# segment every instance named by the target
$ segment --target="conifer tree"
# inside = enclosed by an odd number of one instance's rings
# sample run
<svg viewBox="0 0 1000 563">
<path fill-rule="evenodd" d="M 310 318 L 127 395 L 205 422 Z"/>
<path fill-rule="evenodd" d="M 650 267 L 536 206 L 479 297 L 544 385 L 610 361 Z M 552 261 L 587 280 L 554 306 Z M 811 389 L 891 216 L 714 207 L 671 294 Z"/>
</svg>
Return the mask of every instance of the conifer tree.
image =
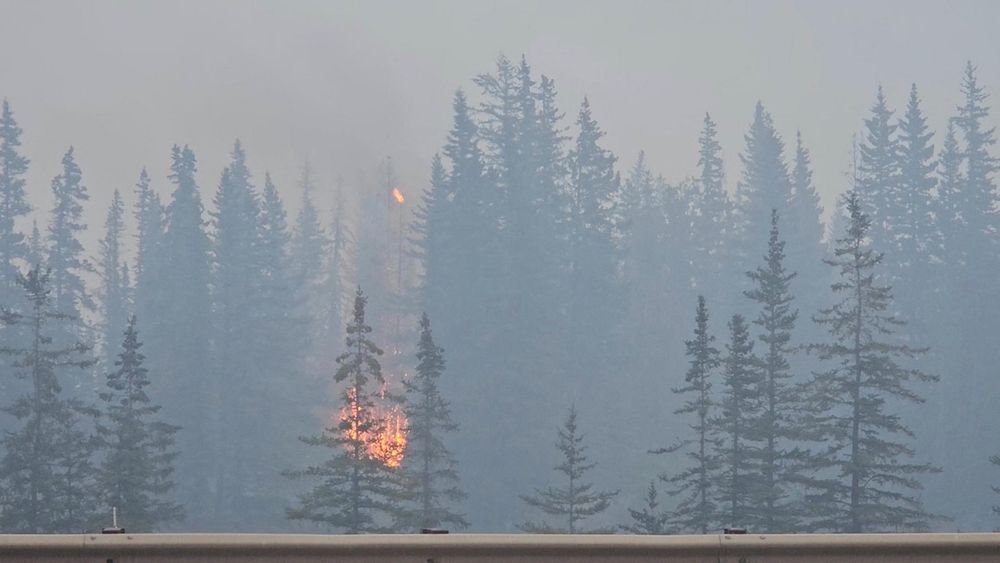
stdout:
<svg viewBox="0 0 1000 563">
<path fill-rule="evenodd" d="M 914 266 L 933 257 L 940 258 L 932 210 L 936 180 L 933 175 L 936 165 L 933 159 L 934 147 L 931 141 L 933 134 L 929 130 L 921 109 L 917 86 L 912 84 L 906 111 L 898 126 L 900 151 L 899 204 L 904 215 L 893 219 L 897 223 L 894 250 L 900 254 L 901 260 L 909 262 Z M 904 279 L 906 275 L 901 275 L 896 279 Z"/>
<path fill-rule="evenodd" d="M 803 142 L 801 134 L 797 133 L 794 163 L 791 175 L 792 194 L 786 214 L 786 260 L 789 267 L 797 273 L 797 285 L 799 289 L 801 308 L 807 310 L 816 310 L 822 306 L 821 296 L 830 282 L 829 270 L 822 265 L 821 258 L 827 253 L 827 245 L 824 240 L 825 226 L 821 218 L 823 211 L 819 195 L 812 180 L 812 175 L 810 154 Z"/>
<path fill-rule="evenodd" d="M 577 121 L 579 131 L 575 147 L 571 154 L 570 209 L 567 228 L 569 232 L 569 323 L 576 338 L 568 344 L 574 352 L 570 372 L 577 377 L 588 377 L 610 368 L 609 362 L 615 362 L 614 352 L 618 347 L 608 333 L 615 334 L 618 323 L 623 322 L 618 313 L 623 309 L 624 297 L 618 278 L 620 260 L 619 249 L 613 240 L 620 189 L 620 179 L 614 168 L 617 158 L 598 143 L 605 134 L 593 118 L 588 100 L 584 98 Z M 587 327 L 600 328 L 599 334 L 588 334 Z"/>
<path fill-rule="evenodd" d="M 99 243 L 100 252 L 99 256 L 102 350 L 103 365 L 109 369 L 114 363 L 116 355 L 115 350 L 116 342 L 124 331 L 130 308 L 127 269 L 123 256 L 122 237 L 125 229 L 124 220 L 124 205 L 119 191 L 115 189 L 105 222 L 105 234 Z"/>
<path fill-rule="evenodd" d="M 32 384 L 26 393 L 10 402 L 3 410 L 19 420 L 20 426 L 2 438 L 3 452 L 0 464 L 0 525 L 4 531 L 26 533 L 80 532 L 93 526 L 98 503 L 95 494 L 95 471 L 93 456 L 99 441 L 88 426 L 97 412 L 76 399 L 63 398 L 60 376 L 72 369 L 83 371 L 93 365 L 89 346 L 79 340 L 65 344 L 55 344 L 53 337 L 61 324 L 72 320 L 66 314 L 55 310 L 48 272 L 36 267 L 18 279 L 29 305 L 23 310 L 7 313 L 7 320 L 24 328 L 28 338 L 25 346 L 5 344 L 2 352 L 13 357 L 13 367 Z"/>
<path fill-rule="evenodd" d="M 299 496 L 299 506 L 287 510 L 288 519 L 317 522 L 351 534 L 388 531 L 390 519 L 399 514 L 399 498 L 398 481 L 386 464 L 371 453 L 380 433 L 386 422 L 375 410 L 376 385 L 385 383 L 378 358 L 384 352 L 369 338 L 372 328 L 366 323 L 365 310 L 367 299 L 359 287 L 355 296 L 351 322 L 347 324 L 346 350 L 337 360 L 338 367 L 334 377 L 335 382 L 345 384 L 341 397 L 342 405 L 338 422 L 325 429 L 322 435 L 301 439 L 307 445 L 331 448 L 330 457 L 323 463 L 287 473 L 291 477 L 318 481 L 311 491 Z"/>
<path fill-rule="evenodd" d="M 160 253 L 165 230 L 165 210 L 158 194 L 153 190 L 148 172 L 143 168 L 140 173 L 134 191 L 135 197 L 134 216 L 137 227 L 135 236 L 136 242 L 136 257 L 134 266 L 135 278 L 135 308 L 138 317 L 144 318 L 148 333 L 157 312 L 157 300 L 160 292 L 156 284 L 162 279 L 157 269 L 162 261 Z"/>
<path fill-rule="evenodd" d="M 309 329 L 304 335 L 307 346 L 311 349 L 321 344 L 310 335 L 323 333 L 319 330 L 324 319 L 316 313 L 323 310 L 329 296 L 324 294 L 325 258 L 328 252 L 329 241 L 319 219 L 319 214 L 314 201 L 315 180 L 311 166 L 307 161 L 303 167 L 299 181 L 301 192 L 301 200 L 292 237 L 290 249 L 291 264 L 295 287 L 298 294 L 298 308 L 295 313 Z M 323 367 L 311 364 L 307 366 L 313 376 L 318 376 Z"/>
<path fill-rule="evenodd" d="M 536 489 L 534 495 L 520 497 L 524 503 L 562 521 L 557 524 L 527 522 L 518 526 L 521 530 L 534 533 L 587 533 L 581 525 L 585 519 L 605 511 L 619 491 L 604 491 L 594 490 L 593 483 L 584 481 L 585 474 L 595 467 L 596 463 L 588 463 L 583 434 L 578 432 L 575 405 L 569 409 L 567 420 L 559 430 L 556 445 L 563 457 L 563 461 L 553 469 L 564 476 L 565 484 L 561 487 L 548 487 L 544 489 Z"/>
<path fill-rule="evenodd" d="M 740 158 L 743 164 L 743 173 L 737 192 L 739 215 L 736 222 L 741 242 L 737 258 L 743 266 L 742 271 L 749 270 L 757 253 L 756 241 L 767 239 L 768 221 L 772 209 L 778 209 L 780 213 L 786 211 L 792 196 L 792 187 L 784 157 L 784 143 L 776 130 L 770 113 L 758 101 L 753 122 L 745 137 L 746 147 Z"/>
<path fill-rule="evenodd" d="M 84 249 L 79 237 L 87 228 L 83 220 L 83 204 L 90 199 L 82 180 L 81 171 L 75 160 L 74 150 L 71 146 L 62 158 L 62 173 L 54 178 L 51 185 L 54 200 L 48 232 L 48 256 L 47 265 L 51 273 L 52 302 L 55 308 L 69 318 L 80 319 L 82 312 L 93 309 L 93 302 L 83 279 L 86 274 L 93 271 L 93 266 L 84 255 Z M 63 324 L 69 333 L 56 336 L 59 343 L 70 342 L 83 335 L 82 327 L 74 327 L 68 323 Z"/>
<path fill-rule="evenodd" d="M 872 218 L 871 235 L 876 244 L 882 247 L 889 247 L 894 237 L 890 218 L 901 216 L 898 203 L 900 171 L 899 144 L 897 136 L 897 125 L 892 123 L 893 111 L 889 109 L 881 85 L 878 89 L 875 102 L 870 111 L 872 115 L 864 120 L 865 130 L 863 140 L 859 147 L 860 158 L 858 194 L 866 212 Z"/>
<path fill-rule="evenodd" d="M 761 363 L 755 355 L 746 320 L 737 313 L 729 322 L 730 340 L 726 347 L 726 355 L 722 362 L 723 397 L 720 402 L 721 413 L 716 421 L 721 439 L 716 444 L 721 476 L 718 485 L 718 494 L 720 518 L 731 526 L 750 526 L 757 523 L 756 517 L 765 507 L 757 506 L 758 492 L 762 486 L 757 461 L 759 455 L 755 426 L 761 415 L 762 393 L 765 389 L 761 376 Z"/>
<path fill-rule="evenodd" d="M 420 322 L 421 331 L 417 351 L 418 362 L 415 375 L 404 382 L 407 397 L 405 413 L 408 424 L 406 453 L 402 466 L 415 503 L 411 517 L 415 519 L 412 523 L 406 522 L 404 529 L 453 527 L 466 528 L 468 524 L 463 516 L 450 506 L 466 497 L 460 488 L 456 461 L 445 443 L 445 433 L 457 432 L 458 426 L 452 419 L 448 402 L 443 398 L 439 388 L 439 380 L 445 369 L 444 350 L 435 344 L 428 315 L 424 314 Z"/>
<path fill-rule="evenodd" d="M 996 210 L 998 196 L 993 176 L 999 168 L 998 159 L 989 152 L 996 143 L 995 128 L 987 126 L 986 121 L 989 117 L 988 95 L 976 77 L 976 68 L 969 61 L 966 66 L 961 89 L 965 99 L 963 104 L 958 107 L 958 115 L 954 121 L 964 140 L 964 179 L 961 192 L 963 199 L 961 209 L 966 236 L 962 242 L 969 253 L 984 261 L 995 248 L 991 247 L 989 234 L 995 232 L 997 219 Z M 989 266 L 993 265 L 990 258 Z"/>
<path fill-rule="evenodd" d="M 192 149 L 175 145 L 172 149 L 171 180 L 175 186 L 167 212 L 166 230 L 156 252 L 155 310 L 149 313 L 146 354 L 150 371 L 163 374 L 163 406 L 186 426 L 176 437 L 181 454 L 178 458 L 178 498 L 188 509 L 189 525 L 206 528 L 211 525 L 216 497 L 209 493 L 219 444 L 219 428 L 209 405 L 218 404 L 211 384 L 212 362 L 210 347 L 212 326 L 209 258 L 210 242 L 205 231 L 201 199 L 196 179 L 197 163 Z"/>
<path fill-rule="evenodd" d="M 831 286 L 836 302 L 814 319 L 830 333 L 828 342 L 809 346 L 830 368 L 814 374 L 806 424 L 826 446 L 815 466 L 825 470 L 821 478 L 812 481 L 806 503 L 815 528 L 851 532 L 926 528 L 932 516 L 924 510 L 915 492 L 921 490 L 920 475 L 938 470 L 927 464 L 910 462 L 916 453 L 906 440 L 913 434 L 898 414 L 889 410 L 898 401 L 923 402 L 913 390 L 914 383 L 936 381 L 936 377 L 900 364 L 900 360 L 918 355 L 924 351 L 893 341 L 892 335 L 906 323 L 890 312 L 892 298 L 891 287 L 880 284 L 882 255 L 873 249 L 870 237 L 871 223 L 855 190 L 846 195 L 846 207 L 851 220 L 846 232 L 837 242 L 833 258 L 826 262 L 838 271 L 839 280 Z"/>
<path fill-rule="evenodd" d="M 628 524 L 620 526 L 621 530 L 630 534 L 643 535 L 661 535 L 669 532 L 667 524 L 668 514 L 661 510 L 655 482 L 650 481 L 645 500 L 645 506 L 640 510 L 628 509 L 632 521 Z"/>
<path fill-rule="evenodd" d="M 785 269 L 785 242 L 780 236 L 778 211 L 772 210 L 767 252 L 764 256 L 764 263 L 746 274 L 754 285 L 744 294 L 760 308 L 753 322 L 760 330 L 759 341 L 766 347 L 761 353 L 761 376 L 759 389 L 761 405 L 760 415 L 755 423 L 754 436 L 760 442 L 756 457 L 760 479 L 753 502 L 758 508 L 758 519 L 752 523 L 755 530 L 775 532 L 791 532 L 798 526 L 795 506 L 788 497 L 803 468 L 803 450 L 794 448 L 802 438 L 795 417 L 801 406 L 802 398 L 797 385 L 793 380 L 790 359 L 795 348 L 791 340 L 799 312 L 793 306 L 794 299 L 790 291 L 791 283 L 798 275 Z"/>
<path fill-rule="evenodd" d="M 699 154 L 698 165 L 700 169 L 698 190 L 692 210 L 692 240 L 695 246 L 691 253 L 699 258 L 694 263 L 694 283 L 698 290 L 716 299 L 723 299 L 722 277 L 727 271 L 727 252 L 734 240 L 728 240 L 733 235 L 731 221 L 732 217 L 731 202 L 726 190 L 721 146 L 718 141 L 717 125 L 706 112 L 699 140 Z"/>
<path fill-rule="evenodd" d="M 106 389 L 99 394 L 104 406 L 105 419 L 99 426 L 105 454 L 98 473 L 98 484 L 104 505 L 117 508 L 121 523 L 131 532 L 148 532 L 157 530 L 161 525 L 182 519 L 183 509 L 169 498 L 174 488 L 173 464 L 177 455 L 174 450 L 174 437 L 179 428 L 160 420 L 160 407 L 150 397 L 146 388 L 152 383 L 145 365 L 135 318 L 133 314 L 128 318 L 120 351 L 106 378 Z"/>
<path fill-rule="evenodd" d="M 26 198 L 25 181 L 24 176 L 27 172 L 30 161 L 19 153 L 21 130 L 13 116 L 13 112 L 8 101 L 4 98 L 0 115 L 0 302 L 9 307 L 15 306 L 15 300 L 22 296 L 17 281 L 19 276 L 18 261 L 26 256 L 28 250 L 24 235 L 17 230 L 17 221 L 31 211 L 31 207 Z"/>
<path fill-rule="evenodd" d="M 705 534 L 715 527 L 718 519 L 717 496 L 717 478 L 719 464 L 716 456 L 719 440 L 712 419 L 716 404 L 711 394 L 711 380 L 720 362 L 718 349 L 713 346 L 715 337 L 709 333 L 709 314 L 704 296 L 699 295 L 696 308 L 694 338 L 685 342 L 689 365 L 684 386 L 672 389 L 674 393 L 687 397 L 683 405 L 674 414 L 691 415 L 693 419 L 689 425 L 693 435 L 668 448 L 653 450 L 653 454 L 664 454 L 683 450 L 689 461 L 688 467 L 673 475 L 664 474 L 659 477 L 674 488 L 669 494 L 682 496 L 671 517 L 671 524 L 682 530 Z"/>
</svg>

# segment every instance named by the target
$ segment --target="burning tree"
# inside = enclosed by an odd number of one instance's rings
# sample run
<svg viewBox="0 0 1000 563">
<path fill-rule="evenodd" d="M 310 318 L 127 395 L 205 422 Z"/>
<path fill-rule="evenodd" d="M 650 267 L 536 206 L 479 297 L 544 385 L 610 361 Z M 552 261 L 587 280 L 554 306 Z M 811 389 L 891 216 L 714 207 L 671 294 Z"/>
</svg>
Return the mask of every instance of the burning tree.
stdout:
<svg viewBox="0 0 1000 563">
<path fill-rule="evenodd" d="M 390 421 L 377 406 L 377 399 L 392 400 L 385 390 L 385 381 L 378 358 L 384 352 L 368 337 L 372 330 L 365 320 L 366 298 L 359 287 L 354 300 L 353 317 L 347 326 L 346 351 L 336 359 L 338 367 L 333 379 L 338 383 L 347 383 L 342 393 L 343 407 L 335 423 L 319 436 L 300 438 L 307 445 L 328 447 L 334 452 L 325 463 L 286 473 L 292 477 L 304 477 L 320 481 L 313 489 L 299 498 L 300 506 L 287 510 L 288 519 L 307 520 L 325 524 L 352 534 L 390 531 L 387 522 L 398 514 L 404 493 L 395 470 L 399 463 L 396 458 L 383 455 L 385 444 L 380 443 L 386 433 Z"/>
</svg>

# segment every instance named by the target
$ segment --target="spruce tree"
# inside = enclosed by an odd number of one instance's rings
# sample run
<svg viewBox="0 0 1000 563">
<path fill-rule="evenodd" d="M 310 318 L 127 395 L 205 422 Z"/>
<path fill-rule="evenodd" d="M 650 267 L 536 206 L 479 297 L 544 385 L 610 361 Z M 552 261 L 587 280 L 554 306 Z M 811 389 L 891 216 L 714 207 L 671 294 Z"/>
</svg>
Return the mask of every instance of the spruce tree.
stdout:
<svg viewBox="0 0 1000 563">
<path fill-rule="evenodd" d="M 98 473 L 98 483 L 103 505 L 117 508 L 121 524 L 132 532 L 149 532 L 157 530 L 164 524 L 179 521 L 184 513 L 182 507 L 172 501 L 174 462 L 177 455 L 174 449 L 174 436 L 180 428 L 160 420 L 160 407 L 150 397 L 146 388 L 152 383 L 145 365 L 136 323 L 136 316 L 128 317 L 120 352 L 106 378 L 106 389 L 99 395 L 104 404 L 104 420 L 99 426 L 105 454 Z"/>
<path fill-rule="evenodd" d="M 746 147 L 740 158 L 743 165 L 742 177 L 737 190 L 738 215 L 736 223 L 741 243 L 737 246 L 738 254 L 735 258 L 743 265 L 742 271 L 749 270 L 755 261 L 757 241 L 767 239 L 768 219 L 773 208 L 783 213 L 787 210 L 792 196 L 792 187 L 784 157 L 784 143 L 776 130 L 770 113 L 758 101 L 753 122 L 745 137 Z"/>
<path fill-rule="evenodd" d="M 100 440 L 91 432 L 90 424 L 97 412 L 77 399 L 63 397 L 61 377 L 73 369 L 82 372 L 93 365 L 89 346 L 79 340 L 64 344 L 54 343 L 53 334 L 60 333 L 59 325 L 74 320 L 55 308 L 48 272 L 35 267 L 18 279 L 25 294 L 26 309 L 6 314 L 8 321 L 23 327 L 27 336 L 27 345 L 5 342 L 2 352 L 13 357 L 13 368 L 31 384 L 28 391 L 5 406 L 4 411 L 18 419 L 19 427 L 3 436 L 2 443 L 4 452 L 0 466 L 0 527 L 8 532 L 31 533 L 78 532 L 93 528 L 99 506 L 95 491 L 96 473 L 92 458 Z"/>
<path fill-rule="evenodd" d="M 527 522 L 518 526 L 521 530 L 533 533 L 588 533 L 581 525 L 585 519 L 603 512 L 609 507 L 612 500 L 619 492 L 594 490 L 593 483 L 584 481 L 585 474 L 595 467 L 596 463 L 588 463 L 583 434 L 578 432 L 575 405 L 569 411 L 566 421 L 558 431 L 557 448 L 563 456 L 563 461 L 553 469 L 564 476 L 565 484 L 561 487 L 548 487 L 544 489 L 536 489 L 534 495 L 520 497 L 525 504 L 562 520 L 557 524 Z"/>
<path fill-rule="evenodd" d="M 699 258 L 693 263 L 694 273 L 694 286 L 701 292 L 715 299 L 724 299 L 722 279 L 725 274 L 729 274 L 728 253 L 732 241 L 732 205 L 726 190 L 721 146 L 718 141 L 717 125 L 706 112 L 701 133 L 698 140 L 699 146 L 698 166 L 700 170 L 698 190 L 691 210 L 692 240 L 695 246 L 691 253 Z"/>
<path fill-rule="evenodd" d="M 881 284 L 882 254 L 873 250 L 870 237 L 871 221 L 862 209 L 861 195 L 851 190 L 845 200 L 850 219 L 847 231 L 837 242 L 833 258 L 826 262 L 839 273 L 839 279 L 831 286 L 836 302 L 814 318 L 829 333 L 829 341 L 809 346 L 830 368 L 816 373 L 809 385 L 811 393 L 805 423 L 826 446 L 814 466 L 821 469 L 821 478 L 813 480 L 806 499 L 813 527 L 837 531 L 856 532 L 926 528 L 932 516 L 924 510 L 915 492 L 921 490 L 920 476 L 938 470 L 927 464 L 910 462 L 915 453 L 908 440 L 913 434 L 898 414 L 890 410 L 897 401 L 920 402 L 924 400 L 912 390 L 915 383 L 936 381 L 936 377 L 899 363 L 925 351 L 896 342 L 902 338 L 892 336 L 906 323 L 889 311 L 892 303 L 891 287 Z"/>
<path fill-rule="evenodd" d="M 153 190 L 148 172 L 143 168 L 140 173 L 134 190 L 135 200 L 133 215 L 137 225 L 135 237 L 136 241 L 136 255 L 134 267 L 135 276 L 135 309 L 138 316 L 145 319 L 147 333 L 156 316 L 160 291 L 157 285 L 162 280 L 158 268 L 162 262 L 160 255 L 165 229 L 165 210 L 158 194 Z"/>
<path fill-rule="evenodd" d="M 28 251 L 24 235 L 17 230 L 17 221 L 31 212 L 31 207 L 26 198 L 25 181 L 24 176 L 27 172 L 30 161 L 19 153 L 21 130 L 14 118 L 9 102 L 4 98 L 0 115 L 0 302 L 11 308 L 21 296 L 17 280 L 19 276 L 19 260 L 25 257 Z"/>
<path fill-rule="evenodd" d="M 692 432 L 692 437 L 682 439 L 672 447 L 654 450 L 650 453 L 663 454 L 684 451 L 689 462 L 688 467 L 673 475 L 663 474 L 659 478 L 673 487 L 671 495 L 682 495 L 671 516 L 670 523 L 681 530 L 705 534 L 715 527 L 718 520 L 717 493 L 717 480 L 719 463 L 716 455 L 719 439 L 713 423 L 713 411 L 716 405 L 711 393 L 711 381 L 720 362 L 718 349 L 713 346 L 715 337 L 709 333 L 709 314 L 704 296 L 699 295 L 696 308 L 694 337 L 686 342 L 686 353 L 689 359 L 689 368 L 685 376 L 685 386 L 672 389 L 675 394 L 687 397 L 684 403 L 674 414 L 691 415 L 692 420 L 688 426 Z"/>
<path fill-rule="evenodd" d="M 890 218 L 901 216 L 898 202 L 900 172 L 899 144 L 897 136 L 897 125 L 892 122 L 894 112 L 889 109 L 881 86 L 879 86 L 874 104 L 870 110 L 871 115 L 864 120 L 865 131 L 863 140 L 859 147 L 860 154 L 858 195 L 866 213 L 872 217 L 871 235 L 878 246 L 888 248 L 895 236 Z"/>
<path fill-rule="evenodd" d="M 212 407 L 221 399 L 213 395 L 210 347 L 212 328 L 209 260 L 210 244 L 205 228 L 201 199 L 196 179 L 197 163 L 192 149 L 175 145 L 172 149 L 171 180 L 175 186 L 167 212 L 166 229 L 156 251 L 156 281 L 152 288 L 155 310 L 148 313 L 146 356 L 150 370 L 163 375 L 163 405 L 178 420 L 184 422 L 184 429 L 176 435 L 181 454 L 178 458 L 178 499 L 188 508 L 189 524 L 206 530 L 212 525 L 216 497 L 210 484 L 214 480 L 213 468 L 218 459 L 220 443 L 218 420 Z"/>
<path fill-rule="evenodd" d="M 743 293 L 759 308 L 753 323 L 760 329 L 759 340 L 765 347 L 761 354 L 761 369 L 760 390 L 761 412 L 754 425 L 754 439 L 760 443 L 755 458 L 760 478 L 753 503 L 758 506 L 757 519 L 752 523 L 753 529 L 765 532 L 791 532 L 799 527 L 798 505 L 789 498 L 793 490 L 804 478 L 808 457 L 799 443 L 805 438 L 797 422 L 797 413 L 801 410 L 803 401 L 799 384 L 794 381 L 791 359 L 797 347 L 792 342 L 798 314 L 790 287 L 797 274 L 788 270 L 785 264 L 785 242 L 780 235 L 778 211 L 772 209 L 771 226 L 764 263 L 746 274 L 754 285 Z"/>
<path fill-rule="evenodd" d="M 761 363 L 755 355 L 746 320 L 737 313 L 728 323 L 730 338 L 722 364 L 723 397 L 720 401 L 721 413 L 715 422 L 721 439 L 716 444 L 720 472 L 718 495 L 720 519 L 731 527 L 745 526 L 756 530 L 757 515 L 767 509 L 757 504 L 762 485 L 757 461 L 759 457 L 755 425 L 761 417 L 764 387 L 761 375 Z"/>
<path fill-rule="evenodd" d="M 402 529 L 453 527 L 466 528 L 468 524 L 463 515 L 455 511 L 452 505 L 467 496 L 460 488 L 456 461 L 445 443 L 445 434 L 458 431 L 458 426 L 452 419 L 449 405 L 440 392 L 439 381 L 445 370 L 444 350 L 434 343 L 429 317 L 425 313 L 420 320 L 420 336 L 416 354 L 418 362 L 415 375 L 404 381 L 406 394 L 407 448 L 402 464 L 413 499 L 412 522 L 406 522 Z"/>
<path fill-rule="evenodd" d="M 105 234 L 99 243 L 99 262 L 102 358 L 104 366 L 109 370 L 114 364 L 116 355 L 115 350 L 116 342 L 124 331 L 130 309 L 127 267 L 123 256 L 124 212 L 124 205 L 119 191 L 115 189 L 105 222 Z"/>
<path fill-rule="evenodd" d="M 57 311 L 71 318 L 80 319 L 83 312 L 93 309 L 93 302 L 84 281 L 84 276 L 94 270 L 93 266 L 84 255 L 84 248 L 79 238 L 86 228 L 83 218 L 83 204 L 89 200 L 88 192 L 82 181 L 81 171 L 75 160 L 74 150 L 71 146 L 62 158 L 62 172 L 52 180 L 51 186 L 54 202 L 48 232 L 48 255 L 47 266 L 51 272 L 52 301 Z M 64 323 L 64 327 L 71 332 L 57 336 L 57 341 L 64 343 L 70 342 L 83 335 L 82 327 Z"/>
<path fill-rule="evenodd" d="M 655 482 L 650 481 L 645 499 L 645 504 L 641 510 L 628 509 L 631 519 L 629 524 L 620 526 L 621 530 L 630 534 L 643 535 L 660 535 L 668 533 L 669 529 L 667 525 L 668 515 L 660 509 L 660 504 L 658 500 L 658 493 Z"/>
<path fill-rule="evenodd" d="M 830 281 L 829 269 L 823 266 L 821 260 L 829 248 L 824 240 L 825 226 L 821 218 L 823 211 L 819 195 L 812 179 L 811 160 L 809 151 L 804 145 L 801 134 L 797 132 L 794 162 L 791 175 L 792 193 L 788 208 L 784 215 L 786 227 L 786 261 L 789 268 L 797 273 L 796 285 L 799 289 L 800 307 L 804 310 L 818 310 L 823 304 L 821 297 Z"/>
<path fill-rule="evenodd" d="M 614 240 L 617 204 L 620 198 L 620 179 L 614 168 L 617 158 L 599 144 L 604 134 L 592 116 L 589 102 L 584 98 L 577 120 L 579 131 L 574 149 L 570 156 L 571 179 L 570 184 L 570 208 L 567 227 L 569 238 L 569 325 L 574 338 L 567 344 L 572 352 L 568 372 L 588 380 L 612 368 L 620 359 L 615 357 L 615 351 L 620 348 L 611 336 L 618 333 L 622 319 L 619 312 L 623 310 L 624 293 L 619 281 L 620 251 Z M 617 389 L 607 389 L 612 394 Z"/>
<path fill-rule="evenodd" d="M 399 514 L 399 482 L 391 468 L 371 453 L 387 421 L 375 411 L 376 387 L 385 383 L 378 358 L 384 352 L 369 338 L 372 328 L 366 323 L 365 312 L 367 299 L 359 287 L 355 296 L 351 322 L 347 323 L 346 351 L 337 358 L 338 367 L 333 380 L 345 385 L 341 395 L 341 413 L 336 424 L 329 427 L 319 436 L 300 438 L 307 445 L 327 447 L 331 450 L 330 457 L 323 463 L 287 473 L 290 477 L 318 481 L 311 491 L 299 496 L 299 506 L 287 510 L 288 519 L 316 522 L 352 534 L 388 531 L 390 519 Z"/>
</svg>

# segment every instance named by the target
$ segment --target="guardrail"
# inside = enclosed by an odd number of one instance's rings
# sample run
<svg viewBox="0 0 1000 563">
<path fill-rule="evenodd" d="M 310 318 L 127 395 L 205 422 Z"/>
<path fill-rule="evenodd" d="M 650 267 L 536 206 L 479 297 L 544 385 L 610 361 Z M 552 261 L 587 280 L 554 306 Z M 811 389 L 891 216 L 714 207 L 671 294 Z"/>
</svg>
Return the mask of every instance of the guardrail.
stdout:
<svg viewBox="0 0 1000 563">
<path fill-rule="evenodd" d="M 242 563 L 280 562 L 285 563 L 467 563 L 584 562 L 618 563 L 633 562 L 684 563 L 859 563 L 1000 562 L 1000 533 L 980 534 L 855 534 L 652 536 L 594 535 L 512 535 L 490 534 L 408 535 L 183 534 L 0 535 L 0 562 L 7 563 L 206 563 L 211 562 Z"/>
</svg>

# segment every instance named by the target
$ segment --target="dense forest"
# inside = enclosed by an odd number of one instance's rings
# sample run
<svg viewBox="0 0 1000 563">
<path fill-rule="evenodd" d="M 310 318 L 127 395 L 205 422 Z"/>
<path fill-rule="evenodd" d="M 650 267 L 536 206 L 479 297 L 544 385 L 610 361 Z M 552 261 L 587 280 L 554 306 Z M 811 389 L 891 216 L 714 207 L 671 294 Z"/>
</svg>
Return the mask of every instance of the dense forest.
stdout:
<svg viewBox="0 0 1000 563">
<path fill-rule="evenodd" d="M 931 131 L 918 90 L 886 93 L 878 86 L 857 138 L 842 140 L 855 157 L 835 209 L 823 210 L 812 176 L 807 130 L 785 140 L 769 108 L 759 101 L 748 122 L 739 170 L 725 171 L 717 124 L 707 112 L 683 181 L 669 184 L 640 152 L 625 163 L 605 147 L 599 108 L 584 99 L 566 115 L 553 79 L 504 56 L 452 99 L 453 119 L 421 190 L 399 187 L 390 158 L 356 187 L 316 177 L 309 165 L 283 191 L 237 139 L 217 180 L 205 177 L 190 146 L 172 146 L 168 178 L 152 178 L 137 162 L 135 187 L 114 194 L 97 248 L 85 248 L 86 176 L 70 146 L 51 185 L 51 209 L 32 209 L 27 202 L 29 158 L 20 148 L 21 128 L 7 99 L 0 114 L 0 403 L 0 532 L 76 532 L 106 525 L 113 505 L 128 530 L 411 532 L 424 528 L 545 533 L 712 533 L 736 525 L 756 532 L 990 530 L 1000 523 L 1000 445 L 989 430 L 997 426 L 1000 235 L 994 118 L 972 62 L 956 77 L 955 110 L 944 131 Z M 315 203 L 320 189 L 336 193 L 332 210 Z M 361 204 L 351 206 L 346 190 L 359 190 Z M 292 215 L 283 199 L 296 189 Z"/>
</svg>

